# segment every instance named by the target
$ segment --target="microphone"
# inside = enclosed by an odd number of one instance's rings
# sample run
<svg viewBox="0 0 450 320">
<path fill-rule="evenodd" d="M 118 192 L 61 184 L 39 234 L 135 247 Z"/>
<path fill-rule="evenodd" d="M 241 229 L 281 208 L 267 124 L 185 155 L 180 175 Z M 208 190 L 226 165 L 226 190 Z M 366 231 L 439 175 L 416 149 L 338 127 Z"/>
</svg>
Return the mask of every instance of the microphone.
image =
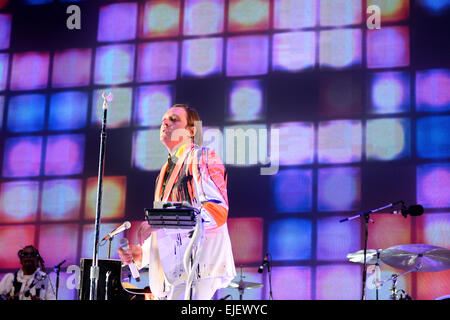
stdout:
<svg viewBox="0 0 450 320">
<path fill-rule="evenodd" d="M 133 260 L 129 265 L 128 263 L 129 268 L 134 279 L 139 282 L 140 280 L 140 275 L 138 270 Z M 120 241 L 120 247 L 124 250 L 129 250 L 129 242 L 127 238 L 122 238 Z"/>
<path fill-rule="evenodd" d="M 264 257 L 264 259 L 262 263 L 259 267 L 258 269 L 258 273 L 262 273 L 264 269 L 265 266 L 269 264 L 268 257 L 268 253 L 266 253 Z"/>
<path fill-rule="evenodd" d="M 109 239 L 113 237 L 117 234 L 123 232 L 125 230 L 129 229 L 131 227 L 131 223 L 129 221 L 125 221 L 123 224 L 111 232 L 106 236 L 102 239 L 105 240 Z"/>
<path fill-rule="evenodd" d="M 402 206 L 401 210 L 397 210 L 393 211 L 393 214 L 402 214 L 403 218 L 407 218 L 408 215 L 413 216 L 419 216 L 423 214 L 424 210 L 422 205 L 412 205 L 408 207 L 404 206 Z"/>
</svg>

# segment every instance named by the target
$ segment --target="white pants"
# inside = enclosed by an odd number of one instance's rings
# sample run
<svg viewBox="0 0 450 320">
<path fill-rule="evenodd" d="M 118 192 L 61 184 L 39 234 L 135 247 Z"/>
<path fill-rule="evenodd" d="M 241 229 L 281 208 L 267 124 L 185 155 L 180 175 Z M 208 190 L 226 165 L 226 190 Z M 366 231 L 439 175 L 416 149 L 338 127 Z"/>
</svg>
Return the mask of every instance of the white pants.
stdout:
<svg viewBox="0 0 450 320">
<path fill-rule="evenodd" d="M 207 278 L 205 279 L 200 279 L 193 282 L 192 289 L 192 295 L 191 300 L 211 300 L 215 294 L 216 290 L 221 287 L 217 285 L 223 282 L 220 278 Z M 186 287 L 186 283 L 182 283 L 171 288 L 167 296 L 167 300 L 184 300 Z"/>
</svg>

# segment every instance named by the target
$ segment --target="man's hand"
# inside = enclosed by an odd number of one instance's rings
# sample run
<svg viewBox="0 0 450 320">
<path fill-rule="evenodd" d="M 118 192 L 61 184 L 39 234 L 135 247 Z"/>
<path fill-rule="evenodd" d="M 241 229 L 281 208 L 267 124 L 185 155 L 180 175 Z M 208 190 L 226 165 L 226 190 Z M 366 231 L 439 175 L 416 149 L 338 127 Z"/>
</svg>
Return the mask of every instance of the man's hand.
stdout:
<svg viewBox="0 0 450 320">
<path fill-rule="evenodd" d="M 119 254 L 120 258 L 123 263 L 123 264 L 127 265 L 134 261 L 138 268 L 142 265 L 142 249 L 140 245 L 130 245 L 128 250 L 123 250 L 125 249 L 120 248 L 117 250 Z"/>
</svg>

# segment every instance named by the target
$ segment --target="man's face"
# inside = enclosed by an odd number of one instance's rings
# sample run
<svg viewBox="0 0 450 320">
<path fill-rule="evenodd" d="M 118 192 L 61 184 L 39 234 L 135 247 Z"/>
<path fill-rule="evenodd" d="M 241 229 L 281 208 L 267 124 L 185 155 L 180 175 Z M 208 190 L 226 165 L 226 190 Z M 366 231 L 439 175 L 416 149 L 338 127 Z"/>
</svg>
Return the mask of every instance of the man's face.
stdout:
<svg viewBox="0 0 450 320">
<path fill-rule="evenodd" d="M 20 262 L 22 265 L 24 269 L 32 270 L 37 268 L 38 264 L 38 260 L 36 252 L 31 248 L 25 248 L 22 253 L 20 257 Z"/>
<path fill-rule="evenodd" d="M 187 114 L 184 108 L 174 107 L 168 110 L 163 116 L 161 125 L 160 130 L 160 140 L 170 151 L 179 144 L 187 142 L 191 140 L 192 132 L 188 129 L 187 124 Z"/>
</svg>

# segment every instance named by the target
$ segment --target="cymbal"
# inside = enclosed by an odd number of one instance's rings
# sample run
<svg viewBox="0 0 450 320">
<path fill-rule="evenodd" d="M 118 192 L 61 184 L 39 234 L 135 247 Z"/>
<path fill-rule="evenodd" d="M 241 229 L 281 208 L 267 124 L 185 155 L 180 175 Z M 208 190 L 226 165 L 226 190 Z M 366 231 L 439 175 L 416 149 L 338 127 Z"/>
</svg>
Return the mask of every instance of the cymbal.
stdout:
<svg viewBox="0 0 450 320">
<path fill-rule="evenodd" d="M 359 263 L 363 264 L 364 262 L 364 250 L 360 250 L 355 252 L 347 254 L 347 256 L 346 256 L 350 262 Z M 366 252 L 366 264 L 376 264 L 377 260 L 377 250 L 373 249 L 368 249 Z"/>
<path fill-rule="evenodd" d="M 400 245 L 391 247 L 382 251 L 380 257 L 383 262 L 395 268 L 406 270 L 410 270 L 414 268 L 421 272 L 434 272 L 446 270 L 450 268 L 450 250 L 436 246 L 421 244 L 407 244 L 405 245 Z"/>
<path fill-rule="evenodd" d="M 251 289 L 263 287 L 263 284 L 259 283 L 247 282 L 240 280 L 242 281 L 236 282 L 232 281 L 228 287 L 230 288 L 243 289 Z"/>
</svg>

